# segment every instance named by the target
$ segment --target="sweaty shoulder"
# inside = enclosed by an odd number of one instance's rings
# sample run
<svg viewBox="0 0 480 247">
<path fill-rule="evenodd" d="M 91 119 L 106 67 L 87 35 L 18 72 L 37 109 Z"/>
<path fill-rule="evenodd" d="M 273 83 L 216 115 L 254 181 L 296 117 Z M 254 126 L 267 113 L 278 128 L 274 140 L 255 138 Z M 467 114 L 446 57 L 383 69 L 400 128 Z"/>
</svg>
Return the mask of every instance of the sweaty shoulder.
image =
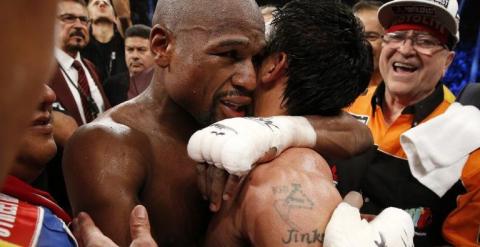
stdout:
<svg viewBox="0 0 480 247">
<path fill-rule="evenodd" d="M 325 179 L 325 180 L 332 181 L 332 175 L 327 163 L 324 158 L 312 149 L 304 148 L 289 148 L 272 161 L 260 165 L 250 173 L 252 185 L 259 183 L 261 184 L 267 181 L 272 181 L 277 179 L 282 180 L 292 176 L 313 176 Z M 264 179 L 264 175 L 268 177 L 268 179 Z"/>
<path fill-rule="evenodd" d="M 122 230 L 128 222 L 128 214 L 138 200 L 137 196 L 146 180 L 150 163 L 153 159 L 149 141 L 146 135 L 120 118 L 121 122 L 114 119 L 112 112 L 107 112 L 93 122 L 80 127 L 71 137 L 64 150 L 63 165 L 65 179 L 70 201 L 74 212 L 86 211 L 93 217 L 100 228 L 110 236 L 122 235 Z"/>
<path fill-rule="evenodd" d="M 287 150 L 274 160 L 265 164 L 260 165 L 249 174 L 239 195 L 240 207 L 238 218 L 240 223 L 240 234 L 247 238 L 249 242 L 256 246 L 308 245 L 321 246 L 323 242 L 323 236 L 326 225 L 335 207 L 342 200 L 333 183 L 331 173 L 327 163 L 322 157 L 313 150 L 302 148 L 292 148 Z"/>
<path fill-rule="evenodd" d="M 142 147 L 141 150 L 146 151 L 145 145 L 148 143 L 147 135 L 134 125 L 134 116 L 130 116 L 128 108 L 122 107 L 121 104 L 118 108 L 116 107 L 111 109 L 94 121 L 88 124 L 82 126 L 77 130 L 69 141 L 68 146 L 75 146 L 75 149 L 82 146 L 82 150 L 90 150 L 94 149 L 97 153 L 101 149 L 105 148 L 107 152 L 114 152 L 120 147 L 124 146 L 132 150 Z M 117 149 L 112 149 L 114 147 Z"/>
</svg>

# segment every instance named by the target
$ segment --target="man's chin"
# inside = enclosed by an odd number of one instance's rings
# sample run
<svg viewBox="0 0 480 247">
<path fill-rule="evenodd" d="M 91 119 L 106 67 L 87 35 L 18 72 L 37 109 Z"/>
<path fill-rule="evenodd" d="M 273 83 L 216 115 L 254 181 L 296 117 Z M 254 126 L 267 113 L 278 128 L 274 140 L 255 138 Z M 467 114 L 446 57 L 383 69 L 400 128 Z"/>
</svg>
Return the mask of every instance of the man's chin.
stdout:
<svg viewBox="0 0 480 247">
<path fill-rule="evenodd" d="M 94 24 L 98 24 L 103 23 L 103 24 L 108 23 L 106 24 L 110 23 L 114 23 L 113 18 L 113 17 L 105 15 L 101 16 L 97 16 L 93 21 Z"/>
<path fill-rule="evenodd" d="M 67 46 L 67 50 L 70 52 L 78 52 L 83 49 L 86 45 L 86 43 L 84 42 L 79 43 L 77 42 L 72 43 L 74 44 L 70 44 Z"/>
</svg>

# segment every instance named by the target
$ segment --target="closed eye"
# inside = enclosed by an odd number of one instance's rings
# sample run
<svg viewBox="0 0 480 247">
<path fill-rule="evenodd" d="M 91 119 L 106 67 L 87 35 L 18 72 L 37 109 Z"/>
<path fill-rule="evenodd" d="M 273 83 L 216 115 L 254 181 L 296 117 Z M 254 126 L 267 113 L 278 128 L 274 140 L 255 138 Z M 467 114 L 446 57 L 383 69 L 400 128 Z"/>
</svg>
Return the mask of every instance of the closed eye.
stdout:
<svg viewBox="0 0 480 247">
<path fill-rule="evenodd" d="M 231 59 L 236 60 L 240 59 L 239 53 L 235 50 L 231 50 L 229 51 L 217 53 L 214 55 L 227 58 Z"/>
</svg>

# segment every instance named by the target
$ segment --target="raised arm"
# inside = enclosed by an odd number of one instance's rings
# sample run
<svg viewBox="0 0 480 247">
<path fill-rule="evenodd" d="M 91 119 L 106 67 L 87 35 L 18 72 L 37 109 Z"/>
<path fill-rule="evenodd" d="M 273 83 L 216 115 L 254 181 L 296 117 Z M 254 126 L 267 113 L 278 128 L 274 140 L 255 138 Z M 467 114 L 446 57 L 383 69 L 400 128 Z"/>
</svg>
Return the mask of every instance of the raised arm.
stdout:
<svg viewBox="0 0 480 247">
<path fill-rule="evenodd" d="M 90 124 L 80 128 L 71 138 L 65 150 L 63 162 L 65 179 L 68 193 L 74 213 L 77 214 L 82 211 L 87 212 L 92 218 L 105 235 L 121 246 L 126 246 L 130 243 L 129 224 L 129 215 L 134 206 L 139 203 L 138 195 L 146 175 L 145 156 L 140 153 L 137 148 L 146 146 L 131 130 L 124 126 L 109 127 L 98 124 Z"/>
<path fill-rule="evenodd" d="M 207 246 L 217 246 L 220 238 L 226 238 L 221 241 L 228 241 L 229 236 L 239 236 L 236 241 L 250 244 L 257 247 L 294 245 L 299 246 L 322 246 L 324 230 L 333 210 L 342 199 L 334 186 L 329 168 L 324 159 L 312 150 L 306 149 L 293 148 L 287 150 L 274 160 L 256 168 L 249 174 L 240 190 L 215 216 L 210 226 L 207 238 Z M 232 228 L 227 225 L 230 220 L 234 222 Z"/>
<path fill-rule="evenodd" d="M 370 131 L 368 127 L 357 120 L 350 115 L 342 111 L 338 116 L 307 116 L 308 120 L 315 130 L 317 138 L 314 150 L 321 154 L 323 157 L 335 159 L 343 159 L 355 156 L 367 150 L 373 143 L 373 139 Z"/>
</svg>

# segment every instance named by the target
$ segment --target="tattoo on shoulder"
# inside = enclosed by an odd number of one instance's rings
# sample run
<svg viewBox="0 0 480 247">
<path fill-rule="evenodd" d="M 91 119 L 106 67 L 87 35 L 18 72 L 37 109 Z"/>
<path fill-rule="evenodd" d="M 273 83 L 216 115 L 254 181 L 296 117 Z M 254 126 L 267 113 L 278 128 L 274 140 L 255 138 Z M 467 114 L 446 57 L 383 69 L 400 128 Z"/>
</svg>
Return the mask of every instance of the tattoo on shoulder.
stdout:
<svg viewBox="0 0 480 247">
<path fill-rule="evenodd" d="M 305 231 L 301 229 L 300 225 L 295 222 L 294 214 L 299 212 L 299 210 L 313 211 L 315 205 L 308 195 L 303 191 L 300 183 L 293 183 L 290 185 L 273 186 L 272 189 L 273 195 L 280 199 L 275 200 L 274 205 L 273 205 L 276 211 L 284 222 L 289 226 L 286 236 L 282 237 L 282 242 L 285 244 L 300 244 L 298 243 L 308 244 L 323 243 L 324 238 L 324 234 L 321 230 L 317 229 Z"/>
<path fill-rule="evenodd" d="M 293 244 L 304 243 L 308 244 L 323 243 L 324 239 L 324 233 L 317 229 L 313 230 L 314 231 L 304 233 L 299 231 L 295 229 L 291 229 L 289 230 L 288 231 L 288 237 L 286 238 L 282 238 L 282 242 L 285 244 Z"/>
<path fill-rule="evenodd" d="M 295 183 L 290 186 L 278 186 L 272 187 L 273 193 L 279 195 L 280 199 L 275 200 L 273 205 L 276 211 L 284 222 L 292 229 L 299 229 L 299 226 L 295 222 L 291 215 L 301 210 L 312 210 L 314 206 L 313 201 L 302 191 L 301 184 L 295 184 Z"/>
</svg>

